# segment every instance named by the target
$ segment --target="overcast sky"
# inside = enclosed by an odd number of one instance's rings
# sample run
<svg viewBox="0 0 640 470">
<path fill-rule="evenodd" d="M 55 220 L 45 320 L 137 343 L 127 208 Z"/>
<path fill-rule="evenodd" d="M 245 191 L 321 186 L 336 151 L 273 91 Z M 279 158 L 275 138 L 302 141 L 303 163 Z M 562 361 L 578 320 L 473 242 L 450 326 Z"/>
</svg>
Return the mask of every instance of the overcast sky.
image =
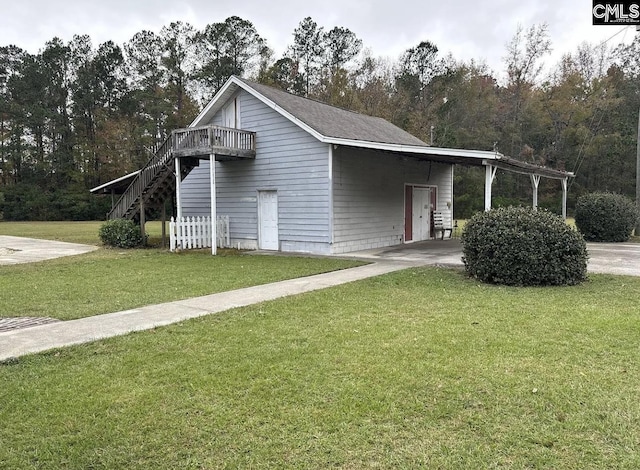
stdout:
<svg viewBox="0 0 640 470">
<path fill-rule="evenodd" d="M 547 61 L 549 65 L 555 64 L 564 53 L 574 52 L 577 46 L 584 41 L 596 44 L 616 35 L 608 44 L 632 41 L 636 33 L 634 27 L 592 26 L 591 0 L 360 0 L 171 0 L 20 0 L 16 1 L 0 0 L 0 46 L 14 44 L 33 53 L 43 47 L 45 42 L 56 36 L 68 42 L 74 34 L 89 34 L 95 46 L 110 39 L 121 45 L 144 28 L 158 33 L 164 25 L 180 20 L 201 29 L 208 24 L 222 21 L 232 15 L 251 21 L 279 57 L 292 41 L 292 31 L 308 15 L 327 30 L 335 26 L 347 27 L 363 40 L 364 46 L 372 51 L 372 55 L 396 59 L 402 52 L 424 40 L 429 40 L 436 44 L 443 55 L 451 52 L 456 59 L 485 61 L 498 77 L 504 72 L 502 58 L 505 54 L 505 45 L 513 36 L 519 23 L 525 28 L 535 24 L 548 23 L 554 53 Z"/>
</svg>

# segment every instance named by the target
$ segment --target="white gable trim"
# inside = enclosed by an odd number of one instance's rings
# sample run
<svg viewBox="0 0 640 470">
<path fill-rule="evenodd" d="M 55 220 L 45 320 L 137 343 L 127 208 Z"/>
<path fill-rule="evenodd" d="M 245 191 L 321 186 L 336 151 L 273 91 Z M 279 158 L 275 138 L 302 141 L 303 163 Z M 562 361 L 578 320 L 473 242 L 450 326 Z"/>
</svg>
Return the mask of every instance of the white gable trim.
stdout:
<svg viewBox="0 0 640 470">
<path fill-rule="evenodd" d="M 218 111 L 235 92 L 239 88 L 243 89 L 296 125 L 317 139 L 322 142 L 326 142 L 326 137 L 315 130 L 278 105 L 261 94 L 244 82 L 236 77 L 232 75 L 209 103 L 190 125 L 190 127 L 195 127 L 200 125 Z"/>
</svg>

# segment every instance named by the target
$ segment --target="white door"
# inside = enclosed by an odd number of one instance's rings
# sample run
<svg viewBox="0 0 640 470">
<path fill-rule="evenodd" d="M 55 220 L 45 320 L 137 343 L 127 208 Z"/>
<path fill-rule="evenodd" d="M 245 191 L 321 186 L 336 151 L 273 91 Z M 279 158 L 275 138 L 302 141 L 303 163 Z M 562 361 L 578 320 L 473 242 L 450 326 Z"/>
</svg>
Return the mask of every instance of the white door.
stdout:
<svg viewBox="0 0 640 470">
<path fill-rule="evenodd" d="M 413 242 L 414 241 L 428 240 L 430 238 L 431 204 L 431 188 L 413 188 L 412 227 Z"/>
<path fill-rule="evenodd" d="M 260 249 L 269 250 L 279 250 L 278 227 L 278 216 L 277 191 L 258 191 L 258 222 L 259 226 L 258 241 L 258 245 Z"/>
<path fill-rule="evenodd" d="M 228 128 L 239 129 L 240 127 L 238 107 L 238 102 L 237 98 L 233 98 L 223 109 L 223 126 Z M 237 135 L 234 133 L 225 133 L 224 142 L 224 146 L 234 148 L 236 147 L 237 139 Z"/>
<path fill-rule="evenodd" d="M 224 107 L 223 113 L 224 127 L 232 128 L 236 128 L 236 100 L 232 99 L 227 106 Z"/>
</svg>

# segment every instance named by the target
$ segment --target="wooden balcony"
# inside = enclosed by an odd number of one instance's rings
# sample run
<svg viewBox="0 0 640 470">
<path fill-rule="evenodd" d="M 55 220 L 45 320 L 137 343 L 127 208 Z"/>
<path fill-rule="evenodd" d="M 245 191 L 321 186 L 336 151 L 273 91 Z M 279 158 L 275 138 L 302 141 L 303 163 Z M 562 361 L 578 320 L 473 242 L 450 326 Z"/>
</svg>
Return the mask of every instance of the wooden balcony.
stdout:
<svg viewBox="0 0 640 470">
<path fill-rule="evenodd" d="M 173 157 L 193 157 L 206 158 L 215 153 L 217 160 L 255 158 L 256 151 L 255 142 L 255 132 L 212 125 L 198 127 L 179 129 L 172 131 L 171 138 Z"/>
<path fill-rule="evenodd" d="M 210 125 L 176 130 L 158 147 L 154 149 L 153 156 L 137 174 L 108 215 L 109 219 L 120 218 L 133 219 L 138 216 L 142 217 L 143 206 L 152 207 L 159 201 L 163 201 L 175 191 L 176 179 L 174 172 L 174 162 L 176 157 L 185 157 L 181 162 L 181 178 L 185 177 L 198 163 L 198 159 L 210 159 L 213 154 L 216 161 L 251 159 L 255 158 L 255 132 Z"/>
</svg>

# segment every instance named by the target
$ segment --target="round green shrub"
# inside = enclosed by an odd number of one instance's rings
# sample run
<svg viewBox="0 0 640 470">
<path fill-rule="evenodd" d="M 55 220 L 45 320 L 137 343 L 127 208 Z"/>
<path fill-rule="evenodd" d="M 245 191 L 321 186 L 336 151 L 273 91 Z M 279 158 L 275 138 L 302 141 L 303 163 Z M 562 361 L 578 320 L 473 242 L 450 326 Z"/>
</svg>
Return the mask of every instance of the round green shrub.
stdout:
<svg viewBox="0 0 640 470">
<path fill-rule="evenodd" d="M 522 286 L 577 285 L 587 278 L 587 255 L 586 244 L 581 234 L 567 225 L 561 217 L 545 210 L 519 207 L 506 207 L 478 213 L 465 225 L 461 239 L 463 246 L 463 261 L 467 272 L 472 276 L 484 282 L 498 284 Z"/>
<path fill-rule="evenodd" d="M 103 244 L 114 247 L 123 248 L 133 248 L 143 246 L 146 240 L 142 238 L 140 227 L 132 221 L 123 219 L 114 219 L 106 222 L 99 228 L 99 236 Z"/>
<path fill-rule="evenodd" d="M 630 199 L 620 194 L 601 192 L 595 192 L 580 196 L 577 201 L 575 212 L 575 224 L 587 241 L 606 242 L 623 242 L 629 239 L 635 226 L 638 214 L 635 203 Z"/>
</svg>

